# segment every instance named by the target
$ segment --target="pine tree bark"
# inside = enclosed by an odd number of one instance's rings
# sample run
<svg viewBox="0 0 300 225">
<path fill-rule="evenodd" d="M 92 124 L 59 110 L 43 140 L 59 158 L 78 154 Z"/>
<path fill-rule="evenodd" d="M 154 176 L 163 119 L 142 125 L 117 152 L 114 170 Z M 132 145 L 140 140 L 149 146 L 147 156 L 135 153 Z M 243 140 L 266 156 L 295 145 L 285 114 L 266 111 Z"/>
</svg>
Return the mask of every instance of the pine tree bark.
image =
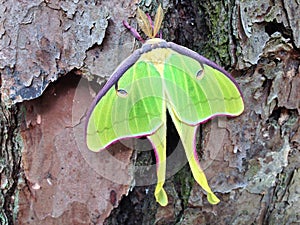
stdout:
<svg viewBox="0 0 300 225">
<path fill-rule="evenodd" d="M 173 176 L 169 177 L 165 185 L 169 198 L 168 207 L 158 207 L 153 194 L 155 184 L 129 188 L 140 182 L 134 177 L 142 177 L 133 171 L 140 165 L 151 165 L 154 161 L 151 151 L 134 153 L 125 146 L 118 144 L 104 153 L 91 154 L 82 144 L 83 128 L 86 109 L 99 86 L 95 83 L 102 84 L 122 60 L 140 45 L 122 25 L 122 20 L 127 20 L 136 27 L 135 14 L 137 1 L 36 1 L 23 2 L 8 1 L 1 3 L 0 33 L 1 105 L 0 200 L 0 224 L 213 224 L 299 224 L 300 195 L 298 190 L 300 178 L 300 128 L 299 124 L 300 104 L 300 34 L 299 1 L 214 1 L 164 1 L 165 19 L 163 23 L 163 38 L 172 41 L 196 51 L 226 68 L 236 78 L 244 95 L 245 111 L 240 117 L 224 120 L 216 119 L 202 126 L 199 132 L 199 155 L 212 188 L 221 200 L 220 204 L 213 206 L 206 201 L 205 194 L 193 180 L 189 167 L 185 166 Z M 154 15 L 157 3 L 146 1 L 141 4 L 141 8 Z M 178 141 L 170 123 L 168 145 L 176 147 Z M 146 170 L 140 172 L 145 176 L 156 176 Z M 122 162 L 119 168 L 115 162 Z M 147 148 L 142 145 L 139 149 Z"/>
</svg>

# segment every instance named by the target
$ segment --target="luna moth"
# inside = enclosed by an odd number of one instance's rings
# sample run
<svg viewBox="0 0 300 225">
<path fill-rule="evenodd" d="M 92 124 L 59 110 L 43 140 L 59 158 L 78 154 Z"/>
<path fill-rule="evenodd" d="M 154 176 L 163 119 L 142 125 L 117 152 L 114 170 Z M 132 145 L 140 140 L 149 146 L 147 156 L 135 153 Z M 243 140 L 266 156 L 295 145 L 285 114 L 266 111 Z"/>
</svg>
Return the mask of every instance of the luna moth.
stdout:
<svg viewBox="0 0 300 225">
<path fill-rule="evenodd" d="M 168 111 L 181 139 L 193 175 L 198 184 L 206 191 L 208 201 L 212 204 L 216 204 L 220 201 L 210 188 L 205 175 L 199 163 L 195 145 L 196 133 L 199 125 L 216 116 L 238 116 L 244 111 L 244 105 L 241 92 L 236 82 L 230 74 L 218 65 L 188 48 L 164 40 L 156 37 L 161 25 L 163 17 L 163 10 L 159 7 L 153 24 L 149 16 L 139 9 L 137 14 L 139 26 L 149 38 L 140 49 L 136 50 L 126 59 L 121 63 L 95 98 L 87 114 L 86 123 L 86 140 L 88 148 L 93 151 L 103 150 L 113 143 L 123 139 L 145 137 L 151 142 L 155 153 L 157 172 L 157 183 L 154 194 L 157 202 L 164 207 L 168 204 L 168 198 L 163 186 L 165 181 L 166 165 L 166 115 Z M 126 27 L 139 39 L 143 39 L 125 22 Z"/>
</svg>

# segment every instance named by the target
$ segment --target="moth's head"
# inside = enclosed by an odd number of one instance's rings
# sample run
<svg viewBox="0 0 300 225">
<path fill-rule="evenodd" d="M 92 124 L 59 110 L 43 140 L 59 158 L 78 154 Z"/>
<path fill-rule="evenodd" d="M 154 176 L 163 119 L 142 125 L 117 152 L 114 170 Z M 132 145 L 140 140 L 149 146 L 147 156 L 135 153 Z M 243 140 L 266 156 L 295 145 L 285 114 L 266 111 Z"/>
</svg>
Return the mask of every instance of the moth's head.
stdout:
<svg viewBox="0 0 300 225">
<path fill-rule="evenodd" d="M 152 44 L 156 44 L 162 42 L 166 42 L 166 41 L 160 38 L 153 38 L 146 40 L 146 42 L 144 44 L 144 45 L 149 44 L 154 45 Z"/>
</svg>

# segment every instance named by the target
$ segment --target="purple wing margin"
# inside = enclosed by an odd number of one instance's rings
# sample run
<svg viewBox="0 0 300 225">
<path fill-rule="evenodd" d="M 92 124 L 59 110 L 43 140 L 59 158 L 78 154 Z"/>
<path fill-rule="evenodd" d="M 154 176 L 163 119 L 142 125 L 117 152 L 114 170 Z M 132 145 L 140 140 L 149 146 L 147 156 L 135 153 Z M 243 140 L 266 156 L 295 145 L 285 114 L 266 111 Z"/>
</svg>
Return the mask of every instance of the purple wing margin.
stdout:
<svg viewBox="0 0 300 225">
<path fill-rule="evenodd" d="M 175 51 L 179 53 L 190 57 L 196 60 L 201 63 L 204 63 L 218 70 L 224 74 L 235 84 L 239 91 L 243 99 L 243 97 L 242 93 L 239 87 L 239 86 L 235 80 L 226 70 L 215 63 L 197 53 L 183 46 L 178 45 L 172 42 L 168 42 L 167 45 L 170 48 Z"/>
<path fill-rule="evenodd" d="M 113 73 L 110 78 L 99 92 L 96 97 L 95 97 L 88 110 L 87 113 L 85 125 L 85 133 L 87 130 L 88 122 L 94 108 L 100 100 L 108 91 L 120 78 L 140 57 L 143 52 L 139 49 L 135 51 L 130 55 L 130 56 L 121 63 Z"/>
</svg>

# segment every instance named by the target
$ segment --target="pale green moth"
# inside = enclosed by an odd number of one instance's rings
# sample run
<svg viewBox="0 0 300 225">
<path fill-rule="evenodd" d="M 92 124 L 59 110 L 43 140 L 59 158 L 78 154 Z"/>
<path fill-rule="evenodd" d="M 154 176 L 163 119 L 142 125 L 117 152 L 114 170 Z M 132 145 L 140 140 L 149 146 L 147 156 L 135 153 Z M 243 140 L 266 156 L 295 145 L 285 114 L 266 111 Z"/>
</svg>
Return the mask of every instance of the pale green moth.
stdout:
<svg viewBox="0 0 300 225">
<path fill-rule="evenodd" d="M 94 100 L 87 114 L 86 133 L 86 140 L 88 148 L 93 151 L 103 150 L 111 144 L 122 139 L 146 136 L 151 143 L 155 152 L 157 164 L 157 185 L 155 191 L 156 201 L 163 206 L 168 205 L 168 198 L 163 186 L 165 181 L 166 161 L 166 110 L 170 114 L 182 141 L 191 170 L 195 179 L 206 192 L 208 201 L 212 204 L 216 204 L 220 201 L 209 187 L 206 177 L 200 166 L 195 146 L 195 138 L 198 125 L 216 116 L 238 116 L 243 112 L 244 106 L 241 93 L 234 79 L 223 69 L 214 63 L 195 52 L 179 45 L 156 37 L 161 25 L 163 17 L 162 7 L 158 7 L 153 26 L 150 18 L 142 11 L 138 9 L 138 21 L 141 28 L 150 39 L 143 44 L 142 48 L 137 50 L 123 62 L 114 72 L 109 80 Z M 125 26 L 140 40 L 140 36 L 124 21 Z"/>
</svg>

